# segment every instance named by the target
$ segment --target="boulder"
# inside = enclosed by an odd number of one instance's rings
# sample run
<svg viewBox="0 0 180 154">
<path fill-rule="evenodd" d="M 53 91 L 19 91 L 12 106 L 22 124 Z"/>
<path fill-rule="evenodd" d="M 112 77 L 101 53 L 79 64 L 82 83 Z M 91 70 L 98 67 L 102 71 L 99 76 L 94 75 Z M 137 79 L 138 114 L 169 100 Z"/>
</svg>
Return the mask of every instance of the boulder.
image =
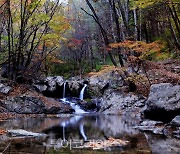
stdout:
<svg viewBox="0 0 180 154">
<path fill-rule="evenodd" d="M 51 114 L 68 113 L 73 113 L 72 108 L 67 105 L 62 104 L 64 103 L 59 102 L 53 103 L 55 102 L 47 103 L 44 102 L 39 98 L 27 96 L 19 96 L 17 97 L 8 98 L 7 100 L 0 101 L 0 106 L 1 106 L 7 110 L 9 112 L 20 114 Z"/>
<path fill-rule="evenodd" d="M 41 81 L 36 82 L 34 85 L 35 89 L 39 92 L 43 93 L 46 96 L 51 97 L 55 97 L 59 98 L 62 97 L 63 93 L 63 87 L 64 81 L 63 77 L 59 76 L 56 76 L 52 77 L 48 77 Z"/>
<path fill-rule="evenodd" d="M 3 85 L 5 84 L 0 83 L 0 93 L 7 94 L 10 92 L 12 88 L 9 86 Z"/>
<path fill-rule="evenodd" d="M 155 133 L 153 134 L 158 134 L 162 135 L 163 133 L 164 126 L 163 122 L 159 121 L 158 121 L 147 120 L 143 121 L 139 126 L 133 127 L 139 129 L 143 131 L 149 131 Z"/>
<path fill-rule="evenodd" d="M 100 97 L 104 94 L 105 90 L 110 89 L 116 89 L 124 86 L 125 84 L 124 80 L 122 78 L 117 71 L 118 70 L 112 70 L 98 75 L 94 75 L 90 77 L 87 79 L 88 83 L 89 87 L 88 85 L 88 90 L 90 91 L 90 95 L 95 98 L 96 97 Z"/>
<path fill-rule="evenodd" d="M 8 110 L 8 111 L 13 112 L 20 114 L 40 114 L 44 112 L 45 108 L 45 106 L 43 102 L 39 99 L 33 97 L 19 96 L 21 97 L 10 98 L 1 102 L 1 106 L 2 106 Z"/>
<path fill-rule="evenodd" d="M 56 86 L 59 85 L 57 86 L 62 86 L 64 83 L 64 79 L 60 76 L 56 76 L 54 77 L 47 77 L 44 81 L 44 82 L 48 87 L 48 91 L 52 92 L 56 90 Z"/>
<path fill-rule="evenodd" d="M 145 117 L 154 120 L 159 120 L 163 121 L 168 122 L 174 118 L 175 116 L 180 114 L 180 85 L 173 86 L 172 84 L 168 83 L 162 83 L 160 84 L 156 84 L 152 85 L 150 89 L 150 93 L 146 103 L 147 107 L 145 111 L 144 112 Z"/>
<path fill-rule="evenodd" d="M 103 97 L 101 103 L 101 107 L 100 111 L 104 113 L 113 114 L 120 114 L 131 111 L 139 111 L 145 104 L 145 98 L 142 96 L 137 96 L 130 93 L 129 94 L 121 93 L 123 92 L 113 91 L 109 90 Z"/>
<path fill-rule="evenodd" d="M 177 116 L 169 123 L 172 125 L 178 127 L 180 127 L 180 115 L 178 116 Z"/>
<path fill-rule="evenodd" d="M 38 84 L 34 85 L 34 86 L 37 91 L 42 93 L 43 92 L 47 90 L 47 86 L 43 84 Z"/>
<path fill-rule="evenodd" d="M 75 97 L 79 97 L 80 91 L 84 84 L 84 80 L 82 79 L 78 76 L 77 77 L 73 77 L 68 80 L 67 83 L 68 87 L 67 85 L 68 89 L 67 87 L 67 92 L 69 95 L 70 96 Z"/>
</svg>

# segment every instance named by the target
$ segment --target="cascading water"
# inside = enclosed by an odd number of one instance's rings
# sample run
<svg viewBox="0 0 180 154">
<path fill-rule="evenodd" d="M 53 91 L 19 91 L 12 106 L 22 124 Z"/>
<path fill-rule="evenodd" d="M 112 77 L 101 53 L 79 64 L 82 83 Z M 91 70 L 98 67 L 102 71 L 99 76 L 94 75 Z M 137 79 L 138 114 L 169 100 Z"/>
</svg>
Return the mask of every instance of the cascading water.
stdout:
<svg viewBox="0 0 180 154">
<path fill-rule="evenodd" d="M 82 101 L 84 98 L 84 93 L 85 89 L 87 86 L 87 84 L 85 84 L 80 93 L 80 97 L 79 97 Z"/>
<path fill-rule="evenodd" d="M 81 110 L 80 106 L 67 100 L 65 96 L 66 96 L 66 82 L 64 82 L 63 89 L 63 98 L 61 100 L 65 103 L 70 105 L 75 111 L 75 113 L 79 114 L 88 113 L 86 112 L 82 109 Z M 85 83 L 85 85 L 81 91 L 80 95 L 82 99 L 80 100 L 83 100 L 84 91 L 87 85 Z"/>
</svg>

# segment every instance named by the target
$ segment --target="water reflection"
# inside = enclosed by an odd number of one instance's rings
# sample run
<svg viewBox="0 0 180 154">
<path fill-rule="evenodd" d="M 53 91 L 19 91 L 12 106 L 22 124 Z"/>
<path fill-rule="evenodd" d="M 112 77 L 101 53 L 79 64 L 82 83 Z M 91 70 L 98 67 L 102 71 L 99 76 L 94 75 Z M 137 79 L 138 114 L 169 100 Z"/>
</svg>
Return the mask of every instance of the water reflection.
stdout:
<svg viewBox="0 0 180 154">
<path fill-rule="evenodd" d="M 133 129 L 133 125 L 135 125 L 139 122 L 134 119 L 121 116 L 109 115 L 62 115 L 59 117 L 49 117 L 43 118 L 45 117 L 27 118 L 21 118 L 7 121 L 3 123 L 0 123 L 0 128 L 13 129 L 23 129 L 28 131 L 45 133 L 49 135 L 46 141 L 37 141 L 41 143 L 40 145 L 38 142 L 38 145 L 31 140 L 29 144 L 31 144 L 31 148 L 34 144 L 34 148 L 46 148 L 46 152 L 50 151 L 55 149 L 62 150 L 63 146 L 62 142 L 69 141 L 67 142 L 74 141 L 78 141 L 82 145 L 85 141 L 92 140 L 104 140 L 110 137 L 116 138 L 123 139 L 130 141 L 130 145 L 122 150 L 134 150 L 142 146 L 146 149 L 148 145 L 144 136 L 137 130 Z M 27 150 L 32 150 L 22 142 L 22 148 Z M 15 145 L 11 144 L 11 150 L 15 150 Z M 3 143 L 0 143 L 2 148 Z M 20 150 L 21 148 L 17 149 Z"/>
</svg>

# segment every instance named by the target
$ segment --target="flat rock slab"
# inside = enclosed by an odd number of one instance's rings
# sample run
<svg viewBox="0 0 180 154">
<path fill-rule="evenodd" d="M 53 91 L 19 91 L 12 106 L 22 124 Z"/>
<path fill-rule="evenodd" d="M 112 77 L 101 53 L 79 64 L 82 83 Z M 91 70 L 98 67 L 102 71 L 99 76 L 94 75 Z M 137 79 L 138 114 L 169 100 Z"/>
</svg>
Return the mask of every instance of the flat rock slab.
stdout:
<svg viewBox="0 0 180 154">
<path fill-rule="evenodd" d="M 23 136 L 30 137 L 28 136 L 33 137 L 47 137 L 47 135 L 45 134 L 40 133 L 36 133 L 24 130 L 20 129 L 16 129 L 18 130 L 9 130 L 7 131 L 9 136 L 14 137 L 21 137 Z"/>
</svg>

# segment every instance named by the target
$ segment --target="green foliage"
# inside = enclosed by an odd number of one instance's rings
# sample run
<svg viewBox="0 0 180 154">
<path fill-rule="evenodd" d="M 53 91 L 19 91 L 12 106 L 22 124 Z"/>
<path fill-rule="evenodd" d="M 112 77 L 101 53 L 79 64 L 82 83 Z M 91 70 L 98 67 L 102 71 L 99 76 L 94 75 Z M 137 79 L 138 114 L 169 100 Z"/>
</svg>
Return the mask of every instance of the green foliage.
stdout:
<svg viewBox="0 0 180 154">
<path fill-rule="evenodd" d="M 0 64 L 3 63 L 6 58 L 7 60 L 8 54 L 8 52 L 0 52 Z"/>
<path fill-rule="evenodd" d="M 74 68 L 72 64 L 64 63 L 62 64 L 51 64 L 51 68 L 50 68 L 48 76 L 49 75 L 56 75 L 65 76 L 63 77 L 67 79 L 73 76 L 72 72 L 74 71 Z"/>
<path fill-rule="evenodd" d="M 171 53 L 170 53 L 166 51 L 167 52 L 163 52 L 157 53 L 156 51 L 152 50 L 150 50 L 145 56 L 144 54 L 144 59 L 154 61 L 164 60 L 170 58 L 171 58 Z"/>
</svg>

